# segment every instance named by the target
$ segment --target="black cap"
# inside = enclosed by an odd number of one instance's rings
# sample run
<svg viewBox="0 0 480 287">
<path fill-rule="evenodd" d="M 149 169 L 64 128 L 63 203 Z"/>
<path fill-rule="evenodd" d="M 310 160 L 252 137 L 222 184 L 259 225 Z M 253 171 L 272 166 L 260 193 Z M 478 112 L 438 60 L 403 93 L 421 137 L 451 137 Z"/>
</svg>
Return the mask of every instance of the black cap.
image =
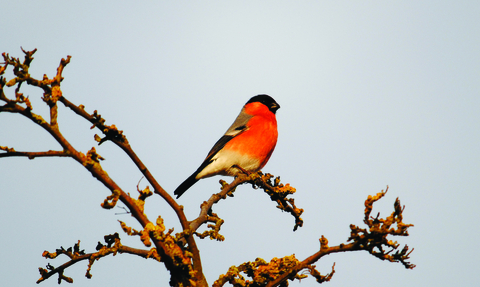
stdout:
<svg viewBox="0 0 480 287">
<path fill-rule="evenodd" d="M 280 106 L 273 98 L 268 95 L 264 94 L 260 94 L 251 98 L 246 104 L 252 103 L 255 102 L 259 102 L 263 104 L 268 107 L 271 112 L 275 114 L 276 112 L 280 107 Z"/>
</svg>

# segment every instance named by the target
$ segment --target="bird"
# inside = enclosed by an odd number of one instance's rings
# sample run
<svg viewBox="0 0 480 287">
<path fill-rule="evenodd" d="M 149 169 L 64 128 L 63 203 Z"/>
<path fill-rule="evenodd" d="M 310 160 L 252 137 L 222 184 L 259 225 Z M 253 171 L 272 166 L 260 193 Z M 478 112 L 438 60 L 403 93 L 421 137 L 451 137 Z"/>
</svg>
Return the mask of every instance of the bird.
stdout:
<svg viewBox="0 0 480 287">
<path fill-rule="evenodd" d="M 274 151 L 277 141 L 278 136 L 276 116 L 276 111 L 281 107 L 273 98 L 265 94 L 261 94 L 250 98 L 243 107 L 235 120 L 225 133 L 215 144 L 208 154 L 203 162 L 197 170 L 181 184 L 177 187 L 174 193 L 177 197 L 177 199 L 199 180 L 217 175 L 235 176 L 240 173 L 245 172 L 256 172 L 263 168 L 266 164 Z"/>
</svg>

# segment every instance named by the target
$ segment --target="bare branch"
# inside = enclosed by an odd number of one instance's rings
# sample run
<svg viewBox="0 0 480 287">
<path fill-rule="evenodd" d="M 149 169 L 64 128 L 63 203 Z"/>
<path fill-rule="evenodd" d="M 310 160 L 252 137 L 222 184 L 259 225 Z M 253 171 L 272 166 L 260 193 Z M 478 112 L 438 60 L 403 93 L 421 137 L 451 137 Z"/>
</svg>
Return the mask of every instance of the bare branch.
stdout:
<svg viewBox="0 0 480 287">
<path fill-rule="evenodd" d="M 312 276 L 316 278 L 318 283 L 329 281 L 335 272 L 334 267 L 332 267 L 332 272 L 326 275 L 321 275 L 315 268 L 314 263 L 326 255 L 341 252 L 365 250 L 379 259 L 402 263 L 408 269 L 412 269 L 416 266 L 406 261 L 412 251 L 408 252 L 408 245 L 399 251 L 397 243 L 387 239 L 387 235 L 400 236 L 408 236 L 407 228 L 414 225 L 402 223 L 402 215 L 404 208 L 401 208 L 399 200 L 395 201 L 393 214 L 385 219 L 377 217 L 372 219 L 370 215 L 374 202 L 383 197 L 386 192 L 383 191 L 375 196 L 369 196 L 365 203 L 366 208 L 365 213 L 365 223 L 369 229 L 361 229 L 351 224 L 351 235 L 348 241 L 354 241 L 348 244 L 341 244 L 337 246 L 329 247 L 327 239 L 323 236 L 320 239 L 320 250 L 302 261 L 298 261 L 292 256 L 286 256 L 281 259 L 275 258 L 267 265 L 263 259 L 258 259 L 253 263 L 251 262 L 245 263 L 237 267 L 231 267 L 225 275 L 221 275 L 213 286 L 218 287 L 222 286 L 228 282 L 236 286 L 266 286 L 268 287 L 279 286 L 288 280 L 300 279 L 305 278 L 298 274 L 303 270 L 307 270 Z M 283 262 L 289 262 L 286 267 L 276 269 L 278 265 L 279 260 Z M 254 281 L 245 280 L 240 272 L 247 274 Z M 266 269 L 270 270 L 267 277 L 258 275 Z M 396 253 L 392 254 L 396 249 Z"/>
<path fill-rule="evenodd" d="M 59 281 L 73 282 L 73 279 L 64 275 L 65 269 L 78 262 L 88 259 L 87 278 L 91 277 L 90 269 L 95 261 L 110 254 L 127 253 L 163 262 L 171 275 L 170 282 L 171 286 L 207 286 L 203 271 L 199 252 L 193 235 L 203 238 L 207 237 L 221 241 L 225 239 L 219 232 L 224 221 L 212 211 L 213 205 L 233 194 L 237 186 L 248 182 L 255 188 L 262 188 L 282 211 L 290 213 L 295 219 L 294 231 L 303 225 L 302 215 L 303 209 L 297 208 L 293 198 L 288 197 L 297 191 L 288 184 L 281 184 L 278 177 L 260 172 L 240 174 L 229 184 L 221 180 L 222 190 L 201 204 L 199 216 L 192 221 L 188 222 L 182 207 L 159 184 L 133 150 L 123 132 L 114 125 L 106 125 L 105 120 L 98 112 L 88 113 L 83 105 L 75 105 L 66 99 L 61 91 L 62 74 L 71 57 L 61 60 L 55 76 L 50 79 L 45 74 L 41 80 L 30 77 L 29 70 L 35 51 L 24 51 L 25 56 L 23 61 L 3 53 L 4 63 L 0 63 L 0 74 L 2 76 L 8 66 L 12 66 L 14 78 L 7 81 L 4 77 L 0 76 L 0 101 L 5 102 L 0 108 L 0 112 L 7 112 L 22 115 L 43 128 L 60 144 L 63 150 L 35 151 L 17 151 L 12 147 L 0 146 L 0 158 L 7 157 L 70 157 L 82 165 L 111 192 L 100 206 L 107 209 L 113 208 L 119 201 L 123 203 L 128 211 L 142 226 L 138 231 L 120 222 L 122 228 L 129 236 L 138 236 L 145 246 L 150 247 L 153 242 L 154 248 L 147 250 L 131 248 L 121 244 L 118 234 L 105 236 L 106 245 L 98 243 L 97 252 L 86 254 L 79 246 L 79 241 L 73 248 L 57 249 L 55 253 L 44 252 L 42 256 L 53 259 L 61 254 L 68 256 L 70 260 L 57 268 L 48 264 L 46 269 L 39 268 L 41 276 L 37 284 L 57 273 Z M 220 287 L 228 282 L 236 286 L 288 286 L 287 280 L 301 279 L 306 277 L 302 270 L 316 278 L 318 283 L 329 281 L 335 272 L 334 265 L 331 272 L 325 275 L 320 274 L 313 264 L 325 255 L 341 252 L 363 250 L 382 260 L 401 263 L 409 270 L 416 266 L 407 261 L 412 251 L 405 245 L 402 249 L 398 243 L 388 239 L 387 236 L 408 236 L 408 228 L 414 225 L 403 223 L 403 212 L 405 208 L 397 198 L 394 204 L 394 211 L 387 218 L 371 217 L 373 204 L 385 195 L 386 191 L 370 197 L 365 201 L 364 221 L 366 228 L 350 225 L 351 233 L 347 243 L 329 247 L 326 237 L 320 237 L 320 249 L 302 261 L 297 260 L 294 255 L 271 259 L 270 263 L 260 259 L 232 267 L 213 284 Z M 58 101 L 89 122 L 103 133 L 103 138 L 95 134 L 95 139 L 99 145 L 107 141 L 113 142 L 127 154 L 151 185 L 153 192 L 148 186 L 142 190 L 137 185 L 138 199 L 133 198 L 121 188 L 106 172 L 100 164 L 102 158 L 93 146 L 86 154 L 76 150 L 60 131 L 57 121 Z M 144 214 L 145 200 L 154 193 L 162 197 L 176 213 L 182 227 L 182 231 L 173 235 L 173 229 L 166 230 L 162 217 L 158 216 L 154 224 Z M 43 90 L 42 100 L 49 106 L 49 120 L 45 120 L 41 115 L 33 113 L 31 101 L 20 92 L 23 83 L 37 87 Z M 7 97 L 3 87 L 15 87 L 15 93 L 11 98 Z M 203 233 L 197 232 L 201 225 L 209 223 Z M 248 275 L 253 280 L 246 280 L 241 273 Z"/>
<path fill-rule="evenodd" d="M 4 147 L 5 146 L 0 146 L 0 150 L 3 150 L 7 152 L 5 153 L 0 153 L 0 158 L 5 157 L 28 157 L 29 159 L 33 159 L 37 157 L 68 157 L 71 155 L 67 152 L 63 151 L 55 151 L 51 150 L 42 152 L 28 152 L 16 151 L 12 148 Z"/>
<path fill-rule="evenodd" d="M 191 231 L 196 231 L 201 225 L 209 221 L 208 218 L 211 213 L 212 206 L 217 203 L 222 199 L 225 199 L 228 194 L 232 195 L 238 185 L 240 185 L 249 181 L 249 177 L 243 174 L 241 174 L 236 177 L 232 183 L 227 184 L 222 181 L 224 184 L 221 192 L 212 195 L 208 200 L 203 202 L 200 206 L 200 213 L 198 217 L 194 220 L 189 223 Z"/>
<path fill-rule="evenodd" d="M 182 226 L 186 241 L 188 242 L 188 249 L 193 255 L 194 268 L 198 272 L 195 274 L 203 274 L 199 251 L 195 241 L 191 235 L 190 226 L 181 206 L 163 189 L 133 150 L 123 132 L 114 125 L 109 126 L 105 124 L 105 120 L 95 111 L 91 114 L 87 113 L 82 105 L 78 106 L 72 103 L 62 96 L 59 100 L 67 107 L 93 124 L 92 128 L 96 127 L 102 131 L 105 136 L 104 138 L 96 137 L 97 141 L 101 144 L 106 141 L 110 140 L 122 149 L 126 153 L 149 182 L 154 189 L 154 193 L 160 195 L 172 208 L 176 213 Z M 204 280 L 204 278 L 196 278 L 199 280 Z"/>
<path fill-rule="evenodd" d="M 237 186 L 246 183 L 251 183 L 254 188 L 261 187 L 271 198 L 271 200 L 277 202 L 277 208 L 290 213 L 295 217 L 296 223 L 294 230 L 303 225 L 303 221 L 300 217 L 303 211 L 295 206 L 293 198 L 287 198 L 287 196 L 294 193 L 295 189 L 288 184 L 284 185 L 280 183 L 280 177 L 276 178 L 274 183 L 270 182 L 274 175 L 268 174 L 264 175 L 261 171 L 254 173 L 249 173 L 248 175 L 240 174 L 229 184 L 222 181 L 223 186 L 221 192 L 212 195 L 208 200 L 203 202 L 200 206 L 200 213 L 197 218 L 190 222 L 190 229 L 196 231 L 203 224 L 207 222 L 212 222 L 216 224 L 209 227 L 218 229 L 203 234 L 202 237 L 206 235 L 210 235 L 214 236 L 213 239 L 224 238 L 218 232 L 220 221 L 221 220 L 216 214 L 212 213 L 212 206 L 217 203 L 222 199 L 226 199 L 230 195 L 232 198 Z"/>
<path fill-rule="evenodd" d="M 193 259 L 195 272 L 189 272 L 190 265 L 178 264 L 177 259 L 187 255 L 176 246 L 168 245 L 156 236 L 156 230 L 148 227 L 153 226 L 144 213 L 141 206 L 118 186 L 112 178 L 104 171 L 99 162 L 102 158 L 93 147 L 86 155 L 76 150 L 64 137 L 60 131 L 56 122 L 57 108 L 57 100 L 61 101 L 73 110 L 90 120 L 123 149 L 128 154 L 154 187 L 156 193 L 162 195 L 177 213 L 184 229 L 188 231 L 189 226 L 182 209 L 157 182 L 132 150 L 126 139 L 114 125 L 110 126 L 104 125 L 104 120 L 95 111 L 93 115 L 86 113 L 82 106 L 75 106 L 65 99 L 60 88 L 60 84 L 63 79 L 61 75 L 64 68 L 70 61 L 70 57 L 61 60 L 56 76 L 50 80 L 45 74 L 43 80 L 39 81 L 31 77 L 28 71 L 34 51 L 30 52 L 24 52 L 26 56 L 23 63 L 18 59 L 12 58 L 4 53 L 5 65 L 13 65 L 15 78 L 8 82 L 1 77 L 0 82 L 0 99 L 7 103 L 0 107 L 0 112 L 8 112 L 21 114 L 42 127 L 60 144 L 65 152 L 88 170 L 92 175 L 106 186 L 113 194 L 102 204 L 106 208 L 113 207 L 118 199 L 122 201 L 151 238 L 162 261 L 170 272 L 173 280 L 179 279 L 183 284 L 194 278 L 199 282 L 206 283 L 202 270 L 199 253 L 193 236 L 187 236 L 188 248 L 189 253 Z M 43 89 L 43 100 L 50 108 L 50 122 L 45 121 L 41 116 L 31 112 L 31 106 L 19 92 L 19 87 L 23 82 Z M 11 86 L 17 84 L 16 95 L 16 100 L 11 100 L 6 97 L 3 90 L 4 85 Z M 22 107 L 24 103 L 28 107 Z M 191 232 L 183 232 L 187 235 Z"/>
<path fill-rule="evenodd" d="M 108 245 L 104 245 L 99 242 L 97 246 L 97 252 L 87 254 L 82 250 L 80 250 L 80 241 L 75 244 L 73 248 L 71 247 L 66 250 L 62 247 L 53 253 L 46 251 L 43 252 L 42 256 L 49 259 L 53 259 L 62 254 L 70 258 L 70 260 L 60 266 L 55 268 L 49 264 L 47 265 L 47 269 L 39 268 L 41 278 L 37 280 L 37 284 L 47 279 L 56 274 L 59 274 L 59 285 L 61 280 L 64 280 L 72 284 L 73 279 L 63 275 L 65 269 L 83 260 L 88 260 L 89 262 L 86 275 L 87 279 L 92 277 L 90 272 L 93 263 L 101 258 L 113 254 L 114 257 L 118 253 L 123 253 L 135 255 L 148 259 L 151 258 L 159 261 L 158 255 L 150 250 L 146 250 L 129 247 L 121 244 L 118 233 L 114 234 L 105 236 L 105 241 Z"/>
<path fill-rule="evenodd" d="M 256 186 L 260 187 L 270 196 L 271 200 L 277 203 L 277 208 L 289 213 L 295 218 L 295 225 L 293 230 L 296 231 L 298 227 L 303 227 L 303 221 L 300 217 L 304 210 L 296 207 L 293 198 L 287 198 L 287 196 L 292 194 L 296 192 L 296 189 L 292 187 L 288 184 L 284 185 L 280 183 L 280 177 L 275 178 L 274 183 L 270 182 L 274 175 L 268 174 L 263 175 L 260 171 L 257 176 L 256 176 L 250 181 L 254 187 Z"/>
</svg>

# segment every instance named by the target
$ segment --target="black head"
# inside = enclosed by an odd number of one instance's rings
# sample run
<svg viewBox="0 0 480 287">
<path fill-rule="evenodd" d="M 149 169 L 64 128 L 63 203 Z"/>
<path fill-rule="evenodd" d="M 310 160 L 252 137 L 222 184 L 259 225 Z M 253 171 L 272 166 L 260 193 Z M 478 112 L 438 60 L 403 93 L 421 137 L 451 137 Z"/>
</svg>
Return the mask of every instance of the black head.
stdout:
<svg viewBox="0 0 480 287">
<path fill-rule="evenodd" d="M 271 112 L 275 114 L 276 112 L 280 107 L 280 105 L 271 97 L 265 94 L 261 94 L 253 97 L 245 104 L 247 104 L 255 102 L 259 102 L 263 104 L 268 107 Z"/>
</svg>

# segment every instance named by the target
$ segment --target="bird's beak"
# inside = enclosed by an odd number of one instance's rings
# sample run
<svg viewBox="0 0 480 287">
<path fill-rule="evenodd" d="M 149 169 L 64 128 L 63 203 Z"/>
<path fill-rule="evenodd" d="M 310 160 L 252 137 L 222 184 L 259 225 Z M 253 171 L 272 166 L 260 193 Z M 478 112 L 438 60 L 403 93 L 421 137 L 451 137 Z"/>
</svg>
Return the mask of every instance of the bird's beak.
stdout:
<svg viewBox="0 0 480 287">
<path fill-rule="evenodd" d="M 272 103 L 271 107 L 269 108 L 275 113 L 280 107 L 281 106 L 277 103 Z"/>
</svg>

